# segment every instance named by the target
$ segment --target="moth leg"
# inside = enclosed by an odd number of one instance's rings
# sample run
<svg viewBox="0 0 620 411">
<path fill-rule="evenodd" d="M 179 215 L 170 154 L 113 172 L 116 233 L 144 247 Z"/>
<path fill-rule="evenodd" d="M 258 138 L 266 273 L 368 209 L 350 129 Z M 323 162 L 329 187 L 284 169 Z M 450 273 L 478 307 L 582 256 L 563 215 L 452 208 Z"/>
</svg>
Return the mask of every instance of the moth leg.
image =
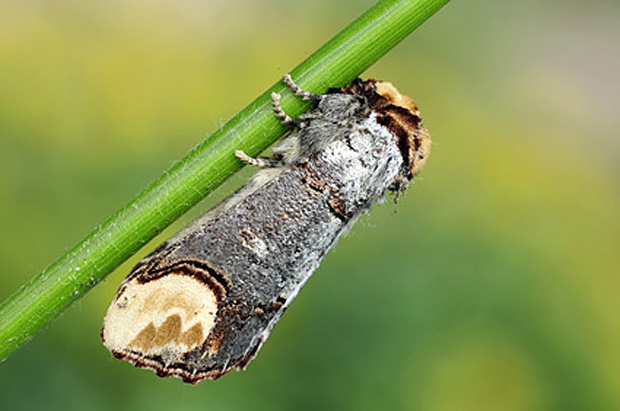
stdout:
<svg viewBox="0 0 620 411">
<path fill-rule="evenodd" d="M 311 93 L 302 89 L 297 85 L 294 82 L 292 78 L 289 74 L 284 74 L 282 79 L 285 84 L 296 96 L 301 97 L 305 101 L 320 101 L 323 96 L 318 94 Z"/>
<path fill-rule="evenodd" d="M 271 158 L 265 157 L 260 157 L 254 158 L 247 155 L 244 151 L 240 150 L 235 150 L 235 156 L 241 160 L 249 165 L 261 168 L 269 168 L 278 167 L 284 165 L 284 162 L 281 156 L 276 156 Z"/>
<path fill-rule="evenodd" d="M 297 86 L 289 74 L 285 74 L 282 78 L 284 83 L 296 96 L 300 97 L 305 101 L 320 101 L 323 97 L 322 95 L 316 94 L 304 90 Z M 274 92 L 271 96 L 273 108 L 276 115 L 282 122 L 285 125 L 289 125 L 300 129 L 301 124 L 287 115 L 282 108 L 280 103 L 281 95 Z"/>
<path fill-rule="evenodd" d="M 300 128 L 301 124 L 287 115 L 282 108 L 280 104 L 281 95 L 275 92 L 271 94 L 272 103 L 274 112 L 281 121 L 283 125 L 297 127 L 295 128 Z"/>
<path fill-rule="evenodd" d="M 261 168 L 270 168 L 283 166 L 292 162 L 292 160 L 298 156 L 299 148 L 299 138 L 288 138 L 275 148 L 274 146 L 274 156 L 269 158 L 267 157 L 261 157 L 253 158 L 249 156 L 241 150 L 235 151 L 235 156 L 247 164 Z M 295 127 L 299 129 L 303 128 L 302 123 L 288 116 L 281 106 L 281 95 L 274 92 L 271 96 L 274 113 L 281 121 L 283 125 Z M 289 74 L 284 74 L 282 79 L 286 86 L 297 96 L 306 101 L 320 101 L 324 96 L 316 94 L 303 90 L 294 82 Z"/>
</svg>

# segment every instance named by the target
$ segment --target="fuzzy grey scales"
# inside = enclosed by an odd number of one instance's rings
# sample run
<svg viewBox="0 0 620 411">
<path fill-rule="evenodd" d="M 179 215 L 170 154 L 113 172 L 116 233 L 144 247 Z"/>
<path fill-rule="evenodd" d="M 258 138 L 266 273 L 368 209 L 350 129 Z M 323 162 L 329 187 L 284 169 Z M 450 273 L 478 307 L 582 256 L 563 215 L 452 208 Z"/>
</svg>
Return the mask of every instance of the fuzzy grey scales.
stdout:
<svg viewBox="0 0 620 411">
<path fill-rule="evenodd" d="M 405 107 L 410 113 L 402 113 L 402 98 L 389 83 L 367 81 L 319 97 L 319 106 L 294 123 L 300 128 L 274 149 L 273 167 L 263 168 L 245 187 L 163 244 L 138 264 L 121 285 L 105 320 L 101 338 L 113 354 L 138 366 L 154 369 L 160 376 L 175 376 L 193 384 L 207 378 L 215 379 L 232 369 L 244 368 L 255 355 L 282 314 L 341 234 L 383 197 L 386 190 L 402 191 L 425 160 L 430 148 L 428 134 L 421 125 L 416 105 Z M 380 87 L 390 87 L 389 93 Z"/>
</svg>

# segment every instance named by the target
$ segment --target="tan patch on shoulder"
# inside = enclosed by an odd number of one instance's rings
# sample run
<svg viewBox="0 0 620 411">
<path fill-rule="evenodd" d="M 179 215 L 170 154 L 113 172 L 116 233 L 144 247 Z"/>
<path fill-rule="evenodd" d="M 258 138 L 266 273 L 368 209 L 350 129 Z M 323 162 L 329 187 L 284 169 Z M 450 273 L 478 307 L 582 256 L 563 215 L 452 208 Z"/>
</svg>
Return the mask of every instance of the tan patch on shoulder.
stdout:
<svg viewBox="0 0 620 411">
<path fill-rule="evenodd" d="M 378 114 L 377 119 L 380 124 L 386 127 L 397 136 L 406 166 L 409 171 L 409 179 L 416 175 L 425 164 L 431 148 L 431 141 L 429 132 L 422 124 L 419 109 L 413 100 L 408 96 L 400 94 L 396 88 L 389 82 L 376 82 L 375 91 L 382 99 L 374 109 Z"/>
<path fill-rule="evenodd" d="M 400 94 L 396 88 L 389 82 L 377 82 L 375 85 L 377 94 L 378 94 L 386 100 L 382 105 L 386 105 L 390 104 L 408 110 L 412 115 L 419 116 L 420 114 L 418 107 L 415 103 L 409 96 Z"/>
</svg>

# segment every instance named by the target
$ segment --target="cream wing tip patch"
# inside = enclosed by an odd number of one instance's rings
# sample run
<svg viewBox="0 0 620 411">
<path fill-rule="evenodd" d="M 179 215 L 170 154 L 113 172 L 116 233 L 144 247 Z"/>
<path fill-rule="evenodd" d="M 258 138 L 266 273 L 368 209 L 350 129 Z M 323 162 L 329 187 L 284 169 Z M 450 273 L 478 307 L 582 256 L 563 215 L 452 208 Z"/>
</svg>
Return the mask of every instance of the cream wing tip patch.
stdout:
<svg viewBox="0 0 620 411">
<path fill-rule="evenodd" d="M 213 327 L 217 310 L 217 299 L 214 293 L 206 284 L 190 276 L 171 274 L 142 284 L 135 278 L 124 285 L 111 305 L 106 315 L 102 332 L 102 338 L 106 347 L 111 351 L 119 353 L 133 351 L 145 356 L 151 356 L 176 353 L 180 356 L 185 352 L 202 345 Z"/>
</svg>

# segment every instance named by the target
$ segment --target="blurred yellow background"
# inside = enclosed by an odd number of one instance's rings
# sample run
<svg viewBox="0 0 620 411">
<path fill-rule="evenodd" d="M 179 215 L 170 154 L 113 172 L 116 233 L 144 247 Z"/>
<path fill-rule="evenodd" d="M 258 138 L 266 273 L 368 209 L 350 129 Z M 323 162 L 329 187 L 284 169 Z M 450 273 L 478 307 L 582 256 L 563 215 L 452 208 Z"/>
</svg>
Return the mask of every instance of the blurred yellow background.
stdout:
<svg viewBox="0 0 620 411">
<path fill-rule="evenodd" d="M 417 101 L 435 143 L 428 164 L 413 188 L 395 205 L 389 200 L 360 221 L 324 261 L 247 370 L 192 387 L 112 359 L 99 340 L 101 321 L 120 281 L 139 258 L 246 179 L 252 170 L 245 170 L 145 248 L 0 366 L 0 409 L 104 410 L 109 409 L 353 409 L 489 410 L 620 409 L 620 161 L 620 117 L 617 113 L 620 96 L 620 4 L 616 1 L 453 1 L 362 76 L 388 80 Z M 185 153 L 371 5 L 373 1 L 144 1 L 136 0 L 80 1 L 4 0 L 0 5 L 0 256 L 0 299 L 7 297 L 125 203 Z"/>
</svg>

